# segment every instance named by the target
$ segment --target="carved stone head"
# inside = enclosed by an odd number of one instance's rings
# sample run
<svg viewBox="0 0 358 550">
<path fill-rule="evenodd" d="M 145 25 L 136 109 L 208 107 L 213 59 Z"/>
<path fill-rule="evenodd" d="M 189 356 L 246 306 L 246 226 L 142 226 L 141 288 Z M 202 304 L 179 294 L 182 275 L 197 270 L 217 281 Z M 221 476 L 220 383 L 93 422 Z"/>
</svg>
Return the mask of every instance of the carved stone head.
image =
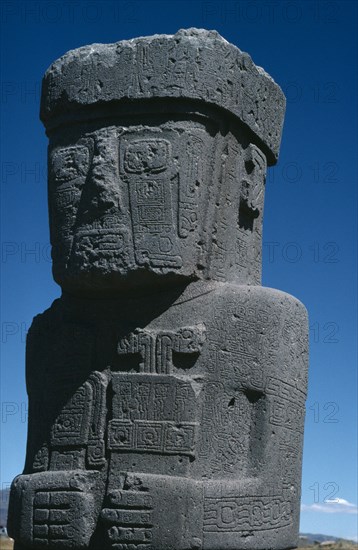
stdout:
<svg viewBox="0 0 358 550">
<path fill-rule="evenodd" d="M 90 289 L 113 290 L 133 286 L 167 282 L 203 279 L 259 284 L 261 273 L 261 232 L 266 166 L 275 162 L 278 153 L 284 109 L 284 97 L 280 89 L 263 70 L 255 66 L 250 58 L 215 32 L 189 29 L 172 36 L 162 35 L 94 47 L 88 46 L 68 53 L 50 67 L 44 78 L 41 115 L 49 136 L 49 206 L 55 280 L 66 289 L 77 291 Z"/>
</svg>

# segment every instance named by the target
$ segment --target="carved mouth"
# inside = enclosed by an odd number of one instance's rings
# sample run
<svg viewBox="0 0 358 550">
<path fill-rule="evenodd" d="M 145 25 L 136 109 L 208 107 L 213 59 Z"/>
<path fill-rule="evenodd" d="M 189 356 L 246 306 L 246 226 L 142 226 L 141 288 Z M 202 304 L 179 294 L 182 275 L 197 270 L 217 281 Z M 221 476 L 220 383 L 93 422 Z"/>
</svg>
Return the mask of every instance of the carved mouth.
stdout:
<svg viewBox="0 0 358 550">
<path fill-rule="evenodd" d="M 99 229 L 98 228 L 92 229 L 81 229 L 76 232 L 76 238 L 81 238 L 85 236 L 91 237 L 94 236 L 117 235 L 117 237 L 120 230 L 120 226 L 117 227 L 113 227 L 109 229 L 105 228 Z"/>
<path fill-rule="evenodd" d="M 76 252 L 83 252 L 91 250 L 94 252 L 107 252 L 111 254 L 122 252 L 124 247 L 123 229 L 118 225 L 112 225 L 109 227 L 87 227 L 89 226 L 82 227 L 75 233 L 75 248 Z"/>
<path fill-rule="evenodd" d="M 100 219 L 95 220 L 90 223 L 84 223 L 78 227 L 76 233 L 81 235 L 85 233 L 87 234 L 91 234 L 103 232 L 110 232 L 114 233 L 120 229 L 121 224 L 118 215 L 108 215 Z"/>
<path fill-rule="evenodd" d="M 119 219 L 117 215 L 107 215 L 101 219 L 93 221 L 92 223 L 83 225 L 78 228 L 75 234 L 76 249 L 91 248 L 94 250 L 114 250 L 123 249 L 123 226 L 119 223 Z"/>
</svg>

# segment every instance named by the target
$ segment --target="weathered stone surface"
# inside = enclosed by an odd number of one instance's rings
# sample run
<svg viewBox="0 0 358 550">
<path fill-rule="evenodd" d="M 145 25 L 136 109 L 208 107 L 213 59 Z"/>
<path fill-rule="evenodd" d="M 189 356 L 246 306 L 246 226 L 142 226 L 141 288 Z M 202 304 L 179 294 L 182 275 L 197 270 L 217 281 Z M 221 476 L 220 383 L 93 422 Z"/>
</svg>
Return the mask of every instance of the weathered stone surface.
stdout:
<svg viewBox="0 0 358 550">
<path fill-rule="evenodd" d="M 175 35 L 157 35 L 124 41 L 113 44 L 95 44 L 71 51 L 52 64 L 45 74 L 41 110 L 41 117 L 46 126 L 56 125 L 65 119 L 73 120 L 73 111 L 80 117 L 79 107 L 94 105 L 112 106 L 112 102 L 120 100 L 161 98 L 168 100 L 172 98 L 198 100 L 227 110 L 247 126 L 261 142 L 272 163 L 277 156 L 280 143 L 284 112 L 285 98 L 280 88 L 264 70 L 253 63 L 250 56 L 225 40 L 217 32 L 200 29 L 179 30 Z M 85 111 L 84 116 L 86 120 L 96 113 Z"/>
<path fill-rule="evenodd" d="M 153 283 L 166 284 L 185 280 L 208 279 L 258 285 L 261 278 L 262 217 L 266 168 L 266 157 L 256 145 L 250 142 L 247 132 L 237 127 L 235 120 L 230 120 L 217 113 L 197 108 L 194 114 L 189 106 L 179 107 L 179 114 L 173 115 L 146 112 L 141 115 L 139 123 L 132 117 L 114 117 L 105 127 L 103 122 L 78 124 L 71 128 L 64 126 L 51 135 L 49 150 L 49 203 L 55 279 L 64 289 L 79 291 L 89 289 L 101 291 L 116 290 L 131 286 L 146 286 Z"/>
<path fill-rule="evenodd" d="M 49 204 L 54 276 L 64 292 L 45 313 L 35 318 L 27 339 L 27 386 L 29 397 L 29 430 L 25 470 L 12 484 L 9 531 L 16 541 L 15 549 L 164 550 L 289 549 L 297 544 L 304 407 L 307 388 L 307 321 L 305 308 L 292 296 L 260 286 L 262 217 L 266 167 L 277 153 L 284 106 L 282 92 L 264 72 L 253 65 L 251 59 L 212 31 L 188 29 L 171 36 L 156 36 L 110 45 L 95 45 L 70 52 L 51 66 L 44 79 L 42 114 L 49 137 Z M 247 102 L 231 91 L 243 88 L 256 106 L 258 119 L 253 124 Z M 264 85 L 271 93 L 261 95 Z"/>
</svg>

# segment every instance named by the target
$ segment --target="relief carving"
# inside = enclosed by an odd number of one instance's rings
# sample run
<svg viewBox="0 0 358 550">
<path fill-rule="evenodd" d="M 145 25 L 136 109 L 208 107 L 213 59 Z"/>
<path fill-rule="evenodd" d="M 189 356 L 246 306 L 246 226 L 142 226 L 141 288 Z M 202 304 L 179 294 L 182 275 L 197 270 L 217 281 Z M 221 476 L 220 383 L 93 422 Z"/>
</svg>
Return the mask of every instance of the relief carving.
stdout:
<svg viewBox="0 0 358 550">
<path fill-rule="evenodd" d="M 49 138 L 49 209 L 54 278 L 63 292 L 50 309 L 35 318 L 27 340 L 27 386 L 29 397 L 29 435 L 25 470 L 12 483 L 8 529 L 17 550 L 224 550 L 293 549 L 298 531 L 304 405 L 307 391 L 307 316 L 302 304 L 289 295 L 261 286 L 261 239 L 266 169 L 277 161 L 285 103 L 281 90 L 249 57 L 212 30 L 188 29 L 172 35 L 156 35 L 110 45 L 94 45 L 69 52 L 51 66 L 44 76 L 41 113 Z"/>
</svg>

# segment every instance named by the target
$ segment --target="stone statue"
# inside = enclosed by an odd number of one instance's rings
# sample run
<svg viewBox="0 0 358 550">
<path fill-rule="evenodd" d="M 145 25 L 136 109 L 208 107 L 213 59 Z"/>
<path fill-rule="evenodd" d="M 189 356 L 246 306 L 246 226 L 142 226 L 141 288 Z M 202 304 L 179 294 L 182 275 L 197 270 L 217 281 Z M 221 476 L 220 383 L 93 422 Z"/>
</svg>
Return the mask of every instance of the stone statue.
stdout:
<svg viewBox="0 0 358 550">
<path fill-rule="evenodd" d="M 290 295 L 260 286 L 263 202 L 266 168 L 277 160 L 285 106 L 284 94 L 264 70 L 254 65 L 250 57 L 212 31 L 189 29 L 170 35 L 157 35 L 105 45 L 96 44 L 68 52 L 47 70 L 44 79 L 40 114 L 49 138 L 49 209 L 54 277 L 63 294 L 47 311 L 35 318 L 27 338 L 27 386 L 29 398 L 29 429 L 25 470 L 12 484 L 9 531 L 17 549 L 190 550 L 285 549 L 295 547 L 298 530 L 303 426 L 307 379 L 307 321 L 305 307 Z"/>
</svg>

